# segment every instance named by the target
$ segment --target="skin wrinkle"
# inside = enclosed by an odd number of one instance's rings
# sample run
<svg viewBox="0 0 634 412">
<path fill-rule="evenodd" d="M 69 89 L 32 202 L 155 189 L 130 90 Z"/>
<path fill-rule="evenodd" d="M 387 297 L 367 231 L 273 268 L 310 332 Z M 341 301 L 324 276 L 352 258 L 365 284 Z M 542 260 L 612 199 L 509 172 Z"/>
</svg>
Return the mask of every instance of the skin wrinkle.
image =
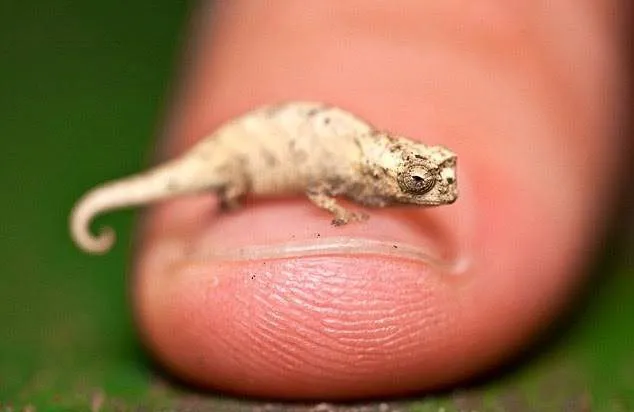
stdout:
<svg viewBox="0 0 634 412">
<path fill-rule="evenodd" d="M 321 332 L 310 329 L 303 329 L 298 325 L 299 330 L 297 330 L 298 334 L 308 338 L 311 341 L 315 341 L 315 337 L 311 339 L 311 335 L 323 336 L 327 336 L 329 331 L 327 330 L 322 330 Z M 299 300 L 294 301 L 302 312 L 306 310 L 315 310 L 315 308 L 310 305 L 305 303 L 302 299 L 305 299 L 305 297 L 301 297 L 303 298 Z M 279 324 L 280 320 L 276 319 L 272 329 L 270 333 L 279 333 Z M 351 350 L 344 345 L 343 345 L 343 352 Z M 342 341 L 339 337 L 335 337 L 335 341 L 341 343 Z M 329 287 L 325 287 L 321 290 L 329 290 Z M 263 313 L 271 313 L 267 310 L 264 310 Z M 358 348 L 353 346 L 352 346 L 352 351 Z M 332 306 L 336 306 L 336 302 L 332 302 L 335 304 Z M 318 309 L 317 312 L 321 312 Z"/>
<path fill-rule="evenodd" d="M 357 355 L 369 353 L 381 353 L 383 348 L 387 349 L 393 343 L 398 342 L 398 337 L 403 333 L 395 327 L 369 327 L 365 330 L 347 334 L 339 330 L 333 329 L 324 329 L 322 333 L 335 336 L 335 340 L 351 352 L 354 348 L 354 354 Z M 400 347 L 400 345 L 395 346 Z"/>
<path fill-rule="evenodd" d="M 350 351 L 337 339 L 335 339 L 317 328 L 310 322 L 300 323 L 296 322 L 294 317 L 291 315 L 285 319 L 295 325 L 292 331 L 292 339 L 293 347 L 302 348 L 313 347 L 311 348 L 319 347 L 321 351 L 317 351 L 324 354 L 320 357 L 324 364 L 331 364 L 333 355 L 337 356 L 341 355 L 345 356 Z M 271 334 L 273 340 L 279 332 L 274 328 L 278 325 L 271 325 L 274 329 L 267 329 Z M 337 368 L 336 364 L 333 364 L 334 368 Z"/>
<path fill-rule="evenodd" d="M 325 331 L 332 331 L 338 334 L 343 334 L 348 333 L 352 334 L 357 333 L 356 328 L 365 333 L 369 333 L 368 329 L 377 324 L 385 324 L 396 323 L 406 317 L 412 317 L 414 320 L 424 314 L 416 307 L 407 305 L 407 312 L 402 314 L 400 308 L 384 308 L 372 310 L 364 310 L 346 309 L 345 318 L 338 313 L 333 313 L 333 318 L 322 318 L 321 322 Z M 377 302 L 378 305 L 383 305 L 390 304 L 390 301 L 386 300 L 383 302 Z M 348 309 L 348 305 L 340 305 Z"/>
<path fill-rule="evenodd" d="M 317 266 L 318 268 L 318 265 Z M 335 278 L 336 280 L 336 277 Z"/>
<path fill-rule="evenodd" d="M 276 351 L 275 345 L 269 345 L 269 350 L 276 352 L 277 357 L 263 357 L 257 352 L 247 354 L 248 362 L 243 355 L 237 355 L 241 353 L 240 347 L 246 344 L 245 339 L 240 332 L 246 330 L 248 331 L 252 329 L 249 322 L 250 316 L 231 316 L 232 319 L 238 319 L 239 323 L 237 326 L 243 326 L 235 329 L 231 335 L 224 337 L 220 335 L 220 340 L 224 343 L 224 347 L 232 350 L 223 351 L 226 354 L 237 354 L 232 358 L 238 370 L 244 370 L 247 376 L 249 375 L 249 369 L 255 365 L 260 364 L 264 367 L 270 367 L 271 360 L 275 360 L 277 364 L 273 366 L 283 370 L 286 363 L 281 360 L 285 360 L 290 362 L 298 359 L 295 357 L 288 356 L 289 351 L 283 352 Z M 240 307 L 236 309 L 238 313 L 251 305 L 249 301 L 238 297 L 240 303 Z M 258 347 L 260 342 L 256 342 L 255 347 Z M 209 328 L 210 331 L 216 328 Z"/>
<path fill-rule="evenodd" d="M 417 342 L 412 341 L 413 332 L 413 328 L 400 328 L 394 327 L 392 331 L 386 332 L 386 328 L 378 329 L 368 329 L 366 333 L 360 331 L 356 334 L 357 338 L 341 338 L 339 335 L 336 340 L 339 343 L 346 349 L 341 352 L 350 356 L 372 354 L 377 360 L 395 350 L 401 353 L 406 353 L 408 348 L 418 348 L 428 344 L 432 339 L 424 338 Z M 372 335 L 373 330 L 382 336 L 373 338 Z M 325 334 L 331 331 L 324 331 Z"/>
<path fill-rule="evenodd" d="M 317 370 L 314 375 L 322 374 L 323 375 L 336 375 L 340 372 L 337 364 L 331 362 L 332 356 L 334 349 L 326 346 L 318 340 L 310 340 L 306 341 L 296 338 L 288 341 L 284 341 L 281 347 L 279 340 L 276 336 L 279 332 L 273 330 L 272 333 L 266 333 L 258 335 L 260 339 L 255 342 L 260 343 L 265 342 L 272 346 L 278 346 L 283 353 L 296 353 L 297 363 L 286 365 L 287 371 L 310 371 L 312 368 Z M 304 353 L 306 347 L 319 348 L 319 350 L 315 350 L 316 356 L 311 356 L 309 359 L 300 355 Z M 279 362 L 280 358 L 265 356 L 269 362 L 265 365 L 268 368 L 275 367 Z M 309 377 L 306 381 L 310 381 Z"/>
<path fill-rule="evenodd" d="M 360 321 L 352 325 L 339 323 L 333 326 L 319 328 L 316 324 L 314 329 L 307 332 L 306 337 L 311 333 L 317 335 L 322 339 L 328 341 L 328 345 L 340 345 L 345 349 L 341 352 L 362 350 L 360 346 L 355 346 L 356 343 L 363 342 L 366 347 L 381 342 L 389 341 L 394 336 L 398 335 L 397 327 L 380 327 L 374 326 L 374 322 L 366 322 Z M 369 326 L 365 323 L 371 323 Z M 374 338 L 373 335 L 379 335 Z"/>
<path fill-rule="evenodd" d="M 325 371 L 334 374 L 338 373 L 339 366 L 331 361 L 333 357 L 345 357 L 346 352 L 336 347 L 328 345 L 320 339 L 310 339 L 306 337 L 315 334 L 314 332 L 305 328 L 297 330 L 299 333 L 294 333 L 292 339 L 289 334 L 282 341 L 282 345 L 275 329 L 270 330 L 266 329 L 261 331 L 269 333 L 260 333 L 253 335 L 258 337 L 255 343 L 261 343 L 265 342 L 269 345 L 280 345 L 280 350 L 286 353 L 294 353 L 297 360 L 293 367 L 288 367 L 289 370 L 299 371 L 308 370 L 307 366 L 318 367 L 321 371 Z M 276 357 L 264 356 L 274 366 L 279 363 L 280 359 Z M 314 354 L 310 357 L 302 356 L 308 347 Z M 307 329 L 308 333 L 300 333 Z M 261 332 L 258 328 L 256 332 Z M 269 367 L 272 365 L 265 365 Z"/>
<path fill-rule="evenodd" d="M 262 331 L 258 328 L 247 336 L 251 340 L 257 345 L 264 345 L 271 350 L 264 357 L 255 353 L 248 358 L 248 362 L 244 362 L 242 366 L 246 369 L 256 369 L 254 365 L 260 365 L 262 370 L 277 370 L 293 376 L 293 372 L 301 369 L 301 365 L 313 368 L 317 366 L 316 361 L 311 358 L 307 359 L 303 359 L 300 352 L 294 349 L 294 345 L 280 345 L 280 342 L 274 338 L 275 334 L 269 333 L 263 333 L 267 330 Z"/>
<path fill-rule="evenodd" d="M 283 322 L 283 324 L 289 323 L 294 324 L 293 331 L 299 336 L 305 339 L 305 341 L 300 341 L 302 345 L 306 345 L 306 341 L 323 347 L 340 351 L 343 354 L 358 352 L 362 346 L 358 344 L 362 342 L 364 346 L 370 346 L 386 340 L 385 346 L 389 346 L 390 339 L 398 340 L 390 337 L 376 338 L 372 338 L 373 329 L 362 324 L 372 321 L 366 321 L 359 319 L 348 324 L 340 323 L 338 328 L 324 328 L 320 329 L 310 328 L 304 328 L 302 322 L 293 322 L 294 318 L 292 314 L 297 312 L 292 311 L 287 319 L 275 319 L 275 323 L 267 328 L 267 332 L 273 334 L 280 334 L 279 324 Z M 311 297 L 310 292 L 298 298 L 290 300 L 297 306 L 298 317 L 313 319 L 313 317 L 304 315 L 304 311 L 322 313 L 321 307 L 327 305 L 329 301 L 326 296 L 323 299 L 323 303 L 306 302 L 306 298 Z M 341 334 L 350 333 L 360 335 L 350 327 L 355 325 L 360 329 L 361 337 L 356 339 L 343 339 Z M 330 303 L 333 307 L 337 307 L 341 303 L 336 301 L 330 301 Z M 384 326 L 376 330 L 383 335 L 386 329 Z M 385 316 L 376 316 L 384 322 L 390 320 Z M 331 288 L 323 284 L 321 290 L 328 291 Z M 264 310 L 263 313 L 270 313 L 270 310 Z M 421 319 L 429 319 L 425 316 L 421 316 Z M 347 313 L 354 310 L 347 309 Z M 393 336 L 398 337 L 398 332 Z M 416 314 L 414 310 L 412 317 Z M 298 286 L 297 290 L 302 290 Z M 394 311 L 394 309 L 389 309 L 389 311 Z M 363 338 L 363 334 L 368 334 L 364 337 Z M 407 340 L 406 336 L 402 339 Z M 360 288 L 354 288 L 356 291 Z"/>
<path fill-rule="evenodd" d="M 371 348 L 369 350 L 375 350 L 375 345 L 379 344 L 386 346 L 401 333 L 401 329 L 396 326 L 384 326 L 378 327 L 373 325 L 364 325 L 361 321 L 356 327 L 350 328 L 350 325 L 336 325 L 336 327 L 324 328 L 320 330 L 322 335 L 330 337 L 330 340 L 334 341 L 343 346 L 356 351 L 361 350 L 362 346 L 354 346 L 359 343 L 363 343 L 363 347 Z"/>
<path fill-rule="evenodd" d="M 348 379 L 342 378 L 342 382 L 350 382 L 351 380 L 363 378 L 361 377 L 365 376 L 369 376 L 373 373 L 369 370 L 366 375 L 364 375 L 365 371 L 361 371 L 353 376 L 352 377 L 348 377 Z M 271 364 L 274 368 L 275 366 L 275 361 L 277 361 L 277 358 L 274 358 Z M 320 367 L 322 366 L 317 366 L 321 368 L 322 369 L 318 369 L 323 372 L 321 373 L 326 373 L 323 368 Z M 321 265 L 315 263 L 315 267 L 317 268 Z M 273 341 L 273 345 L 279 344 L 279 342 L 277 342 Z M 368 367 L 371 368 L 372 363 L 368 363 Z M 309 383 L 310 381 L 311 380 L 307 378 Z M 334 279 L 338 279 L 335 276 Z M 240 342 L 240 339 L 236 341 Z"/>
</svg>

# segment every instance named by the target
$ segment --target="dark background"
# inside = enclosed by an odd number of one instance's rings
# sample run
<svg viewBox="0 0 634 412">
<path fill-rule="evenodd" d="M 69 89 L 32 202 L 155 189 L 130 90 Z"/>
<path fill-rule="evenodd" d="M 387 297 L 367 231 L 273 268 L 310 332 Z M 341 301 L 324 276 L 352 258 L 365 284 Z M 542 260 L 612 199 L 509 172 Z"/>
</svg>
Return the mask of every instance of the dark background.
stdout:
<svg viewBox="0 0 634 412">
<path fill-rule="evenodd" d="M 304 409 L 303 405 L 285 405 L 263 401 L 247 401 L 200 393 L 174 381 L 152 364 L 138 342 L 127 298 L 129 249 L 120 246 L 130 239 L 133 212 L 122 212 L 106 217 L 120 235 L 119 247 L 103 257 L 92 257 L 77 250 L 68 238 L 67 216 L 75 200 L 93 184 L 141 170 L 147 163 L 160 122 L 185 35 L 190 4 L 149 0 L 123 1 L 4 1 L 0 5 L 0 411 L 135 410 L 254 410 Z M 634 409 L 634 266 L 623 245 L 625 237 L 616 231 L 604 246 L 605 253 L 594 269 L 595 277 L 570 315 L 553 329 L 553 334 L 508 368 L 461 388 L 389 404 L 403 411 L 504 410 L 594 410 L 625 411 Z M 380 402 L 336 407 L 342 410 L 379 410 Z"/>
</svg>

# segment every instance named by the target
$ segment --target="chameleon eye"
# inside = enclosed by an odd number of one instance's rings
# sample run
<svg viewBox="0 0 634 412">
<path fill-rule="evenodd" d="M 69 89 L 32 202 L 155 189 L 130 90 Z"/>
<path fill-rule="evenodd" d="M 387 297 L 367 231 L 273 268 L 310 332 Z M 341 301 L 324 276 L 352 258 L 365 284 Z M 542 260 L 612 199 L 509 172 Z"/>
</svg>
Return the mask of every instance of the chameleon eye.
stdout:
<svg viewBox="0 0 634 412">
<path fill-rule="evenodd" d="M 403 191 L 411 194 L 420 195 L 427 193 L 433 188 L 436 183 L 436 176 L 424 167 L 418 166 L 413 166 L 398 175 L 398 181 L 399 185 Z"/>
</svg>

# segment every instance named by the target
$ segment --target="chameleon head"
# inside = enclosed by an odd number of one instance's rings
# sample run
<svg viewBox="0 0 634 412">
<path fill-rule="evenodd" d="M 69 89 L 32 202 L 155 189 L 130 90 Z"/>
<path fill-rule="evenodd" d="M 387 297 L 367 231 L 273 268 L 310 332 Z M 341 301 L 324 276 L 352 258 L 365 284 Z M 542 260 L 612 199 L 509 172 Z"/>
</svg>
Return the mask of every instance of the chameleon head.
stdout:
<svg viewBox="0 0 634 412">
<path fill-rule="evenodd" d="M 402 163 L 397 170 L 396 178 L 401 194 L 398 199 L 405 203 L 433 206 L 453 203 L 457 198 L 456 154 L 441 146 L 426 146 L 410 153 L 403 153 Z"/>
<path fill-rule="evenodd" d="M 382 138 L 378 138 L 375 142 L 382 146 L 379 150 L 370 150 L 371 155 L 369 160 L 375 181 L 374 185 L 376 192 L 380 192 L 380 197 L 390 202 L 420 205 L 425 206 L 436 206 L 454 203 L 458 196 L 456 166 L 457 157 L 453 152 L 442 146 L 428 146 L 405 138 L 383 134 Z"/>
</svg>

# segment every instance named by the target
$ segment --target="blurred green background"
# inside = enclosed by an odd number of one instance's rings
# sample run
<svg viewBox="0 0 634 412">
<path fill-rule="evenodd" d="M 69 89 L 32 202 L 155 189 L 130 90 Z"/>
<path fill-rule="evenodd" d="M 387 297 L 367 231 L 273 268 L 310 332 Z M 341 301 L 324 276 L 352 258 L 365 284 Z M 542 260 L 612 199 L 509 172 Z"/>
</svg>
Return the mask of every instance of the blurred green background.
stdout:
<svg viewBox="0 0 634 412">
<path fill-rule="evenodd" d="M 67 233 L 67 213 L 80 194 L 97 182 L 140 170 L 144 166 L 165 106 L 165 100 L 185 33 L 190 3 L 145 1 L 4 1 L 0 5 L 0 188 L 0 411 L 163 410 L 307 410 L 311 405 L 250 401 L 197 392 L 173 381 L 155 367 L 138 344 L 127 299 L 129 249 L 122 247 L 129 238 L 133 215 L 126 211 L 107 217 L 119 232 L 121 241 L 112 253 L 98 259 L 79 252 L 71 243 Z M 605 255 L 594 271 L 598 274 L 574 312 L 562 322 L 553 335 L 505 370 L 455 390 L 403 400 L 336 406 L 334 410 L 493 411 L 601 410 L 618 411 L 634 410 L 634 272 L 631 257 L 616 246 L 624 240 L 618 238 L 605 246 Z"/>
</svg>

